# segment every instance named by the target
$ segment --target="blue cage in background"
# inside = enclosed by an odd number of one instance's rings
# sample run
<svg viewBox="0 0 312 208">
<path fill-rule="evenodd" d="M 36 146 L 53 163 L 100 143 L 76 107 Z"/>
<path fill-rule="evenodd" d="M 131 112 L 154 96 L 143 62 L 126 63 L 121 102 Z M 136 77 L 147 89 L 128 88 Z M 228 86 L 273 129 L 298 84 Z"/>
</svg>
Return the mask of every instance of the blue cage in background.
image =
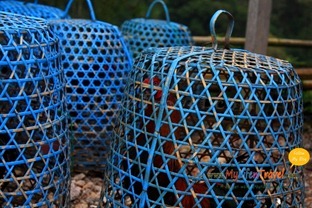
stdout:
<svg viewBox="0 0 312 208">
<path fill-rule="evenodd" d="M 90 8 L 91 16 L 90 20 L 81 19 L 57 20 L 51 20 L 50 23 L 61 41 L 62 61 L 67 81 L 66 87 L 67 93 L 67 111 L 69 114 L 71 133 L 73 137 L 73 164 L 79 171 L 79 166 L 85 169 L 99 170 L 103 169 L 111 138 L 112 131 L 121 100 L 124 95 L 124 87 L 128 73 L 132 64 L 132 59 L 125 45 L 123 37 L 116 26 L 100 21 L 96 21 L 91 2 L 87 1 Z M 67 13 L 73 1 L 69 1 L 66 10 Z"/>
<path fill-rule="evenodd" d="M 39 5 L 38 0 L 33 3 L 30 2 L 16 1 L 2 0 L 4 1 L 0 1 L 0 11 L 8 12 L 13 13 L 29 16 L 37 17 L 47 19 L 58 19 L 63 17 L 64 13 L 64 11 L 58 8 L 46 5 L 40 4 Z"/>
<path fill-rule="evenodd" d="M 181 207 L 185 208 L 198 207 L 271 207 L 304 207 L 303 167 L 292 166 L 288 158 L 290 151 L 302 144 L 301 134 L 303 126 L 301 80 L 289 62 L 243 50 L 229 48 L 229 40 L 234 24 L 231 14 L 223 10 L 218 10 L 212 18 L 210 23 L 213 47 L 179 47 L 157 48 L 144 51 L 136 58 L 125 89 L 125 93 L 113 138 L 104 182 L 103 197 L 103 207 Z M 225 49 L 218 49 L 214 25 L 219 14 L 226 14 L 230 20 L 225 40 Z"/>
<path fill-rule="evenodd" d="M 68 127 L 66 123 L 65 104 L 65 85 L 64 76 L 61 65 L 61 56 L 57 39 L 44 20 L 0 11 L 0 132 L 0 207 L 67 207 L 69 199 L 69 150 Z"/>
<path fill-rule="evenodd" d="M 121 31 L 132 54 L 134 58 L 141 52 L 145 49 L 152 47 L 159 47 L 182 46 L 189 46 L 193 44 L 191 33 L 187 26 L 177 23 L 171 22 L 166 4 L 161 0 L 155 0 L 149 7 L 145 18 L 137 18 L 125 21 L 121 26 Z M 160 3 L 163 7 L 166 15 L 166 20 L 150 19 L 150 15 L 152 10 L 156 3 Z"/>
</svg>

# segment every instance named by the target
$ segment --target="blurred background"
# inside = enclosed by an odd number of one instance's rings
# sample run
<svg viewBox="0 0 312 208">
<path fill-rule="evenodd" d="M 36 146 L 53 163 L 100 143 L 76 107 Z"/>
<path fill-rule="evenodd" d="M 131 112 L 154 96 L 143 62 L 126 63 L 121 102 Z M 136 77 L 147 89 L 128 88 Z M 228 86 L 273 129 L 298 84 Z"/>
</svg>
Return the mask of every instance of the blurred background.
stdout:
<svg viewBox="0 0 312 208">
<path fill-rule="evenodd" d="M 245 37 L 247 24 L 248 8 L 248 0 L 191 0 L 180 0 L 176 1 L 170 0 L 165 0 L 169 13 L 171 21 L 186 25 L 191 31 L 193 36 L 209 36 L 209 21 L 214 12 L 219 9 L 224 9 L 230 12 L 235 17 L 235 25 L 232 37 Z M 312 0 L 272 0 L 272 9 L 270 21 L 270 38 L 305 40 L 312 40 Z M 119 26 L 126 20 L 134 18 L 141 18 L 145 17 L 148 8 L 153 0 L 92 0 L 97 19 L 103 21 Z M 312 49 L 310 45 L 306 46 L 269 46 L 266 54 L 272 56 L 290 61 L 296 68 L 312 68 Z M 89 11 L 85 0 L 75 0 L 69 13 L 71 17 L 78 18 L 90 18 Z M 39 3 L 58 7 L 62 9 L 66 8 L 67 0 L 39 0 Z M 165 15 L 162 7 L 159 4 L 152 9 L 151 18 L 160 19 L 164 19 Z M 221 19 L 218 24 L 220 35 L 226 30 L 226 25 Z M 243 48 L 243 45 L 234 45 L 231 47 Z"/>
</svg>

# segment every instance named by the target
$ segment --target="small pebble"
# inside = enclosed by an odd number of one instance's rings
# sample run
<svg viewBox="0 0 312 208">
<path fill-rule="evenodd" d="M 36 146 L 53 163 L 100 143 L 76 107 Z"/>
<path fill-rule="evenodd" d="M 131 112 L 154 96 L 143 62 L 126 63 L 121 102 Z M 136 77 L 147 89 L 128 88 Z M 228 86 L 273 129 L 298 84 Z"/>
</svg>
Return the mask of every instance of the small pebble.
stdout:
<svg viewBox="0 0 312 208">
<path fill-rule="evenodd" d="M 80 173 L 78 174 L 77 174 L 72 177 L 71 186 L 71 190 L 70 194 L 71 200 L 71 208 L 97 208 L 100 200 L 100 195 L 103 184 L 103 178 L 95 177 L 91 177 L 87 175 L 89 174 Z"/>
<path fill-rule="evenodd" d="M 73 180 L 77 181 L 80 180 L 84 179 L 86 176 L 85 174 L 81 173 L 76 175 L 73 177 Z"/>
<path fill-rule="evenodd" d="M 86 183 L 87 182 L 83 180 L 79 180 L 75 182 L 75 186 L 76 185 L 80 187 L 84 187 Z"/>
</svg>

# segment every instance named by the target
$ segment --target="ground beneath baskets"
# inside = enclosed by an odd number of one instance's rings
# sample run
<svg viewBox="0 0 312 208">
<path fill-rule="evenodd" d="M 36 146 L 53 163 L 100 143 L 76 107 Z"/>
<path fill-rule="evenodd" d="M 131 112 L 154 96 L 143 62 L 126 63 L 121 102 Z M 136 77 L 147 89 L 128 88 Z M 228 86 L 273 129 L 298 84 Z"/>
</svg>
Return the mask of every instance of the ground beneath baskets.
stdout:
<svg viewBox="0 0 312 208">
<path fill-rule="evenodd" d="M 71 186 L 70 198 L 71 196 L 71 208 L 97 208 L 99 203 L 100 198 L 100 194 L 103 184 L 103 176 L 101 173 L 90 171 L 83 171 L 85 172 L 80 171 L 79 173 L 75 171 L 72 175 Z"/>
<path fill-rule="evenodd" d="M 98 206 L 100 195 L 101 189 L 103 185 L 103 176 L 101 173 L 97 173 L 90 171 L 84 171 L 86 172 L 79 171 L 81 172 L 75 172 L 72 174 L 71 191 L 71 208 L 95 208 Z M 305 200 L 305 207 L 312 207 L 312 158 L 309 163 L 305 166 L 304 170 L 305 178 L 305 191 L 306 195 Z M 303 147 L 309 151 L 311 158 L 312 156 L 312 119 L 310 120 L 306 120 L 305 122 L 303 134 Z M 310 118 L 312 116 L 306 116 Z"/>
</svg>

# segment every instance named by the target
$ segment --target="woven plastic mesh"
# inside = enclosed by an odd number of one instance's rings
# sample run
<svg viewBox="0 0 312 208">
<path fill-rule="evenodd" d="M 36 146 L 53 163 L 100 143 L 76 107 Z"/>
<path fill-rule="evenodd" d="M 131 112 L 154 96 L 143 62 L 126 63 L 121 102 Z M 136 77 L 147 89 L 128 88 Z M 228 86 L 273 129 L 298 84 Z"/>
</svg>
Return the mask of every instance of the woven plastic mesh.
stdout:
<svg viewBox="0 0 312 208">
<path fill-rule="evenodd" d="M 163 20 L 144 18 L 138 18 L 127 20 L 121 24 L 121 31 L 132 54 L 134 58 L 141 52 L 145 49 L 152 47 L 159 47 L 182 46 L 189 46 L 193 44 L 191 33 L 187 26 L 177 23 L 170 21 L 167 13 L 167 20 Z M 154 1 L 153 3 L 162 2 L 160 1 Z"/>
<path fill-rule="evenodd" d="M 87 20 L 71 19 L 73 20 L 55 20 L 51 21 L 55 32 L 59 36 L 62 48 L 62 60 L 67 82 L 67 110 L 69 114 L 71 131 L 74 138 L 73 151 L 73 158 L 74 164 L 88 169 L 99 170 L 104 167 L 112 131 L 121 100 L 124 94 L 125 79 L 129 71 L 132 64 L 132 60 L 126 47 L 123 39 L 117 27 L 104 22 Z"/>
<path fill-rule="evenodd" d="M 50 6 L 39 4 L 27 2 L 17 1 L 9 1 L 5 0 L 7 1 L 0 1 L 0 11 L 8 12 L 13 13 L 29 16 L 37 17 L 47 19 L 58 19 L 64 16 L 64 11 L 58 8 Z"/>
<path fill-rule="evenodd" d="M 103 202 L 108 207 L 153 207 L 256 207 L 303 207 L 304 192 L 303 169 L 297 166 L 292 167 L 287 157 L 291 150 L 301 145 L 301 134 L 303 123 L 301 81 L 290 63 L 285 61 L 236 49 L 230 50 L 215 50 L 203 47 L 171 47 L 146 51 L 137 57 L 126 88 L 118 123 L 114 132 L 106 175 Z"/>
<path fill-rule="evenodd" d="M 61 56 L 57 39 L 44 20 L 9 13 L 1 12 L 0 17 L 0 115 L 0 190 L 0 207 L 68 207 L 69 171 L 69 142 L 65 111 L 65 84 L 63 72 L 61 66 Z"/>
</svg>

